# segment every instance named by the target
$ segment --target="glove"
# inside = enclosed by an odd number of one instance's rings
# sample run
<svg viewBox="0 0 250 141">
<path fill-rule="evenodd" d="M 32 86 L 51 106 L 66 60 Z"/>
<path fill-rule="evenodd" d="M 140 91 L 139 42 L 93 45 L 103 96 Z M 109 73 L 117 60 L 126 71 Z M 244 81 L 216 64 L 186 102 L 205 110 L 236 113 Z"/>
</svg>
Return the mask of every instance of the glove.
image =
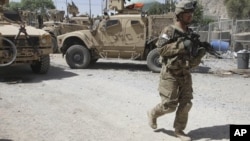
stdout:
<svg viewBox="0 0 250 141">
<path fill-rule="evenodd" d="M 202 57 L 205 55 L 206 51 L 207 50 L 203 47 L 200 47 L 197 52 L 198 52 L 197 56 Z"/>
<path fill-rule="evenodd" d="M 191 40 L 186 39 L 186 40 L 183 41 L 184 47 L 188 52 L 192 52 L 192 50 L 193 44 Z"/>
<path fill-rule="evenodd" d="M 201 62 L 202 59 L 206 52 L 205 48 L 203 47 L 199 47 L 197 50 L 197 55 L 192 57 L 192 59 L 190 61 L 190 65 L 192 68 L 198 66 Z"/>
</svg>

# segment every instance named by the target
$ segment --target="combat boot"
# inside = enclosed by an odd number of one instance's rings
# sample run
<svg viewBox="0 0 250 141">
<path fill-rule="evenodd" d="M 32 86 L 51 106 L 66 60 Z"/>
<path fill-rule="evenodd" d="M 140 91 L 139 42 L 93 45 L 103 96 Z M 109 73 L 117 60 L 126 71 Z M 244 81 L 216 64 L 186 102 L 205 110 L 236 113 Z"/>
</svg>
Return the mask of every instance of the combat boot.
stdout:
<svg viewBox="0 0 250 141">
<path fill-rule="evenodd" d="M 191 137 L 190 137 L 187 135 L 181 130 L 175 129 L 175 136 L 177 137 L 182 141 L 191 141 Z"/>
<path fill-rule="evenodd" d="M 152 115 L 153 111 L 149 111 L 147 112 L 149 125 L 152 129 L 156 129 L 157 127 L 157 118 L 153 113 Z"/>
<path fill-rule="evenodd" d="M 152 129 L 156 129 L 157 127 L 157 118 L 167 113 L 169 113 L 175 111 L 175 108 L 169 108 L 166 110 L 164 110 L 164 106 L 163 108 L 162 104 L 157 104 L 153 109 L 147 112 L 149 125 Z"/>
</svg>

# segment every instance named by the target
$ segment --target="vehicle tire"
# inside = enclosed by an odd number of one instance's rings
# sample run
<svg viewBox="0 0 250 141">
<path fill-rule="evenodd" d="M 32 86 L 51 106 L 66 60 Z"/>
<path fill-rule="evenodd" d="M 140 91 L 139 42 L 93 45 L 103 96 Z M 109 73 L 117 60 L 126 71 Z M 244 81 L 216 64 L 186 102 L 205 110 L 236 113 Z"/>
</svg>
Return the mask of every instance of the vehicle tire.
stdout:
<svg viewBox="0 0 250 141">
<path fill-rule="evenodd" d="M 66 55 L 66 61 L 70 68 L 75 69 L 83 69 L 88 67 L 90 63 L 91 59 L 91 56 L 89 50 L 85 47 L 81 45 L 74 45 L 72 46 L 67 50 Z"/>
<path fill-rule="evenodd" d="M 90 61 L 90 65 L 92 65 L 96 64 L 96 62 L 100 59 L 93 59 Z"/>
<path fill-rule="evenodd" d="M 160 56 L 157 50 L 158 49 L 154 49 L 150 51 L 147 57 L 147 67 L 153 72 L 159 73 L 161 70 L 161 65 L 162 67 L 160 60 Z"/>
<path fill-rule="evenodd" d="M 59 53 L 58 47 L 57 44 L 57 40 L 55 36 L 53 34 L 52 37 L 52 43 L 53 53 Z"/>
<path fill-rule="evenodd" d="M 40 60 L 35 61 L 30 65 L 33 72 L 39 74 L 46 74 L 48 71 L 50 67 L 50 56 L 48 55 L 43 55 L 45 56 L 41 56 L 40 59 Z"/>
</svg>

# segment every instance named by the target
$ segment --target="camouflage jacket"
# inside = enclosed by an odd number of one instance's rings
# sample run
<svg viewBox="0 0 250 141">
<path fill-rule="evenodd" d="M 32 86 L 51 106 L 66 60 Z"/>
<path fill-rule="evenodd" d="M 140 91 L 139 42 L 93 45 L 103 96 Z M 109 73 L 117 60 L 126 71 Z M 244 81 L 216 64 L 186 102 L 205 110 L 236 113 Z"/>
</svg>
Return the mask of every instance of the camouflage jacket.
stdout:
<svg viewBox="0 0 250 141">
<path fill-rule="evenodd" d="M 192 68 L 198 66 L 201 61 L 201 59 L 204 55 L 205 53 L 205 49 L 204 51 L 200 51 L 198 55 L 196 57 L 190 56 L 190 52 L 185 49 L 183 42 L 185 39 L 182 37 L 176 38 L 178 39 L 173 39 L 174 37 L 174 30 L 178 30 L 182 32 L 183 32 L 183 30 L 174 25 L 170 25 L 172 26 L 165 27 L 162 31 L 156 44 L 157 46 L 157 48 L 162 59 L 162 65 L 169 69 L 187 69 Z M 188 29 L 187 32 L 194 32 L 190 29 Z"/>
</svg>

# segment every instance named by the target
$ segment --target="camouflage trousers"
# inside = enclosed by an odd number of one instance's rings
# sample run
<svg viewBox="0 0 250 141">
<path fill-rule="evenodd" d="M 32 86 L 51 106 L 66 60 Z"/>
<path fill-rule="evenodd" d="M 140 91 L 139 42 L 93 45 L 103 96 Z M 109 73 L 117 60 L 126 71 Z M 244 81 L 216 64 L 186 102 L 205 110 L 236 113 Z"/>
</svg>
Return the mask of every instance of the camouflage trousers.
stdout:
<svg viewBox="0 0 250 141">
<path fill-rule="evenodd" d="M 165 70 L 161 72 L 160 82 L 159 87 L 158 89 L 161 97 L 161 103 L 160 103 L 153 109 L 155 114 L 155 118 L 162 115 L 176 111 L 176 115 L 173 128 L 174 127 L 176 129 L 183 130 L 187 127 L 186 126 L 188 119 L 188 114 L 192 106 L 191 98 L 192 100 L 193 98 L 192 91 L 193 93 L 192 85 L 192 81 L 190 71 L 187 69 L 182 69 L 180 70 Z"/>
</svg>

